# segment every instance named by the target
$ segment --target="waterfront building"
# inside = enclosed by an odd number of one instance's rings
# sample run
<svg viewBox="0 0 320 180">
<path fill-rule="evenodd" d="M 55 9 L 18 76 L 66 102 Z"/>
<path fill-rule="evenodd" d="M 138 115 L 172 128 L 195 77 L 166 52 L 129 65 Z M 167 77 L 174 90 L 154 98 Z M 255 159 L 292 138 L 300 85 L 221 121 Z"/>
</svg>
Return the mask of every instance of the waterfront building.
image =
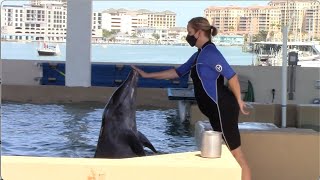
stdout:
<svg viewBox="0 0 320 180">
<path fill-rule="evenodd" d="M 145 9 L 141 9 L 136 11 L 129 10 L 121 8 L 122 9 L 115 9 L 111 8 L 106 10 L 102 12 L 103 23 L 102 24 L 102 28 L 110 31 L 114 30 L 115 31 L 119 31 L 123 33 L 127 33 L 130 35 L 135 32 L 137 28 L 150 28 L 165 29 L 175 27 L 176 21 L 176 14 L 170 11 L 156 12 L 150 11 Z"/>
<path fill-rule="evenodd" d="M 292 1 L 282 0 L 271 0 L 267 6 L 247 6 L 249 7 L 231 6 L 224 7 L 216 6 L 207 7 L 204 11 L 204 16 L 213 24 L 218 28 L 220 33 L 229 34 L 257 34 L 261 31 L 267 31 L 269 39 L 272 38 L 277 39 L 281 38 L 281 28 L 283 24 L 287 24 L 291 18 L 291 23 L 289 35 L 291 39 L 297 40 L 308 39 L 310 40 L 316 37 L 320 38 L 320 0 L 296 0 Z"/>
<path fill-rule="evenodd" d="M 33 0 L 30 4 L 16 5 L 4 5 L 1 9 L 1 25 L 2 35 L 1 39 L 6 40 L 10 40 L 15 41 L 19 40 L 26 41 L 40 41 L 44 40 L 49 41 L 66 42 L 67 18 L 67 9 L 66 2 L 62 0 L 52 1 L 41 1 Z M 93 12 L 92 28 L 92 37 L 97 38 L 102 37 L 102 18 L 101 13 L 97 12 Z"/>
</svg>

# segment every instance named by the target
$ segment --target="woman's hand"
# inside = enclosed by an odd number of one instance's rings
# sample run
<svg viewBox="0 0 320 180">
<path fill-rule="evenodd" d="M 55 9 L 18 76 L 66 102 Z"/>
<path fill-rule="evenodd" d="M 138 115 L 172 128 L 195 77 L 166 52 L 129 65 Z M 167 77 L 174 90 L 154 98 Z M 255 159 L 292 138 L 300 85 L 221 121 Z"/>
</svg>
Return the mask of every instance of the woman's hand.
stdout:
<svg viewBox="0 0 320 180">
<path fill-rule="evenodd" d="M 135 66 L 131 65 L 131 67 L 139 73 L 141 77 L 146 78 L 148 78 L 148 73 L 147 73 L 140 69 Z"/>
<path fill-rule="evenodd" d="M 238 100 L 239 107 L 241 112 L 243 113 L 241 114 L 248 115 L 249 115 L 249 112 L 244 109 L 247 107 L 244 101 L 240 99 L 241 100 Z"/>
<path fill-rule="evenodd" d="M 162 79 L 174 79 L 179 77 L 174 68 L 158 72 L 152 72 L 148 73 L 140 69 L 133 65 L 130 66 L 139 73 L 141 77 L 145 78 Z"/>
</svg>

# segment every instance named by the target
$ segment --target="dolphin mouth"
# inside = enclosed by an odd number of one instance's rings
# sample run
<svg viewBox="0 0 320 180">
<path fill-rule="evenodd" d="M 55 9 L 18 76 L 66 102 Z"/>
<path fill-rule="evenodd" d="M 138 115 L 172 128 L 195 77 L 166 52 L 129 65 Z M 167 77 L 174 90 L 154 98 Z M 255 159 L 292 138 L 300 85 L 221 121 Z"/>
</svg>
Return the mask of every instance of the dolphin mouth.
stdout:
<svg viewBox="0 0 320 180">
<path fill-rule="evenodd" d="M 133 69 L 132 71 L 133 75 L 132 74 L 133 78 L 132 76 L 133 79 L 138 79 L 139 75 L 138 71 L 137 71 Z"/>
<path fill-rule="evenodd" d="M 130 80 L 131 78 L 130 83 L 130 87 L 135 88 L 137 87 L 137 84 L 139 76 L 138 72 L 136 70 L 132 70 L 130 73 Z"/>
<path fill-rule="evenodd" d="M 121 102 L 125 100 L 127 97 L 127 100 L 132 102 L 135 101 L 136 93 L 136 89 L 138 84 L 139 74 L 136 70 L 131 70 L 126 81 L 121 86 L 118 90 L 122 92 L 118 99 L 116 100 L 120 102 Z"/>
<path fill-rule="evenodd" d="M 138 71 L 134 69 L 132 69 L 133 74 L 134 76 L 138 76 Z"/>
</svg>

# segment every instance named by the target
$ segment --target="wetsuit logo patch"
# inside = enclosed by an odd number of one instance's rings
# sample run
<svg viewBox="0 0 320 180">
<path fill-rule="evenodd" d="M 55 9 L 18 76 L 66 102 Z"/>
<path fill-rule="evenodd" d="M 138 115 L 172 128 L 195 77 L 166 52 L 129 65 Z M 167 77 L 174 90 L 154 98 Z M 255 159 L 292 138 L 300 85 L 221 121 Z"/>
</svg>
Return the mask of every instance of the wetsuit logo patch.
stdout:
<svg viewBox="0 0 320 180">
<path fill-rule="evenodd" d="M 215 67 L 216 71 L 221 72 L 222 72 L 222 66 L 219 64 L 218 63 Z"/>
</svg>

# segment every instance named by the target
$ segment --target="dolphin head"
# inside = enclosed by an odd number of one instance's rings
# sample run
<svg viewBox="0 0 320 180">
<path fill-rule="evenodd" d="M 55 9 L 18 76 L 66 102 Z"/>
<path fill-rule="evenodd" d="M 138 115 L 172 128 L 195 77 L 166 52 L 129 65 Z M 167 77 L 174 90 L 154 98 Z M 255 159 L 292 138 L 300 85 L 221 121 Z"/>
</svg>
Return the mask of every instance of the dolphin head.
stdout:
<svg viewBox="0 0 320 180">
<path fill-rule="evenodd" d="M 127 78 L 118 88 L 112 96 L 109 102 L 109 107 L 110 109 L 112 105 L 112 108 L 118 109 L 120 111 L 129 113 L 130 112 L 135 112 L 135 107 L 136 91 L 137 83 L 139 78 L 138 73 L 136 70 L 132 70 L 129 74 Z"/>
<path fill-rule="evenodd" d="M 129 74 L 127 78 L 123 84 L 119 87 L 119 89 L 121 92 L 120 96 L 118 96 L 119 100 L 119 101 L 123 102 L 127 101 L 128 102 L 134 103 L 136 96 L 136 90 L 138 79 L 138 72 L 136 70 L 132 70 Z"/>
</svg>

